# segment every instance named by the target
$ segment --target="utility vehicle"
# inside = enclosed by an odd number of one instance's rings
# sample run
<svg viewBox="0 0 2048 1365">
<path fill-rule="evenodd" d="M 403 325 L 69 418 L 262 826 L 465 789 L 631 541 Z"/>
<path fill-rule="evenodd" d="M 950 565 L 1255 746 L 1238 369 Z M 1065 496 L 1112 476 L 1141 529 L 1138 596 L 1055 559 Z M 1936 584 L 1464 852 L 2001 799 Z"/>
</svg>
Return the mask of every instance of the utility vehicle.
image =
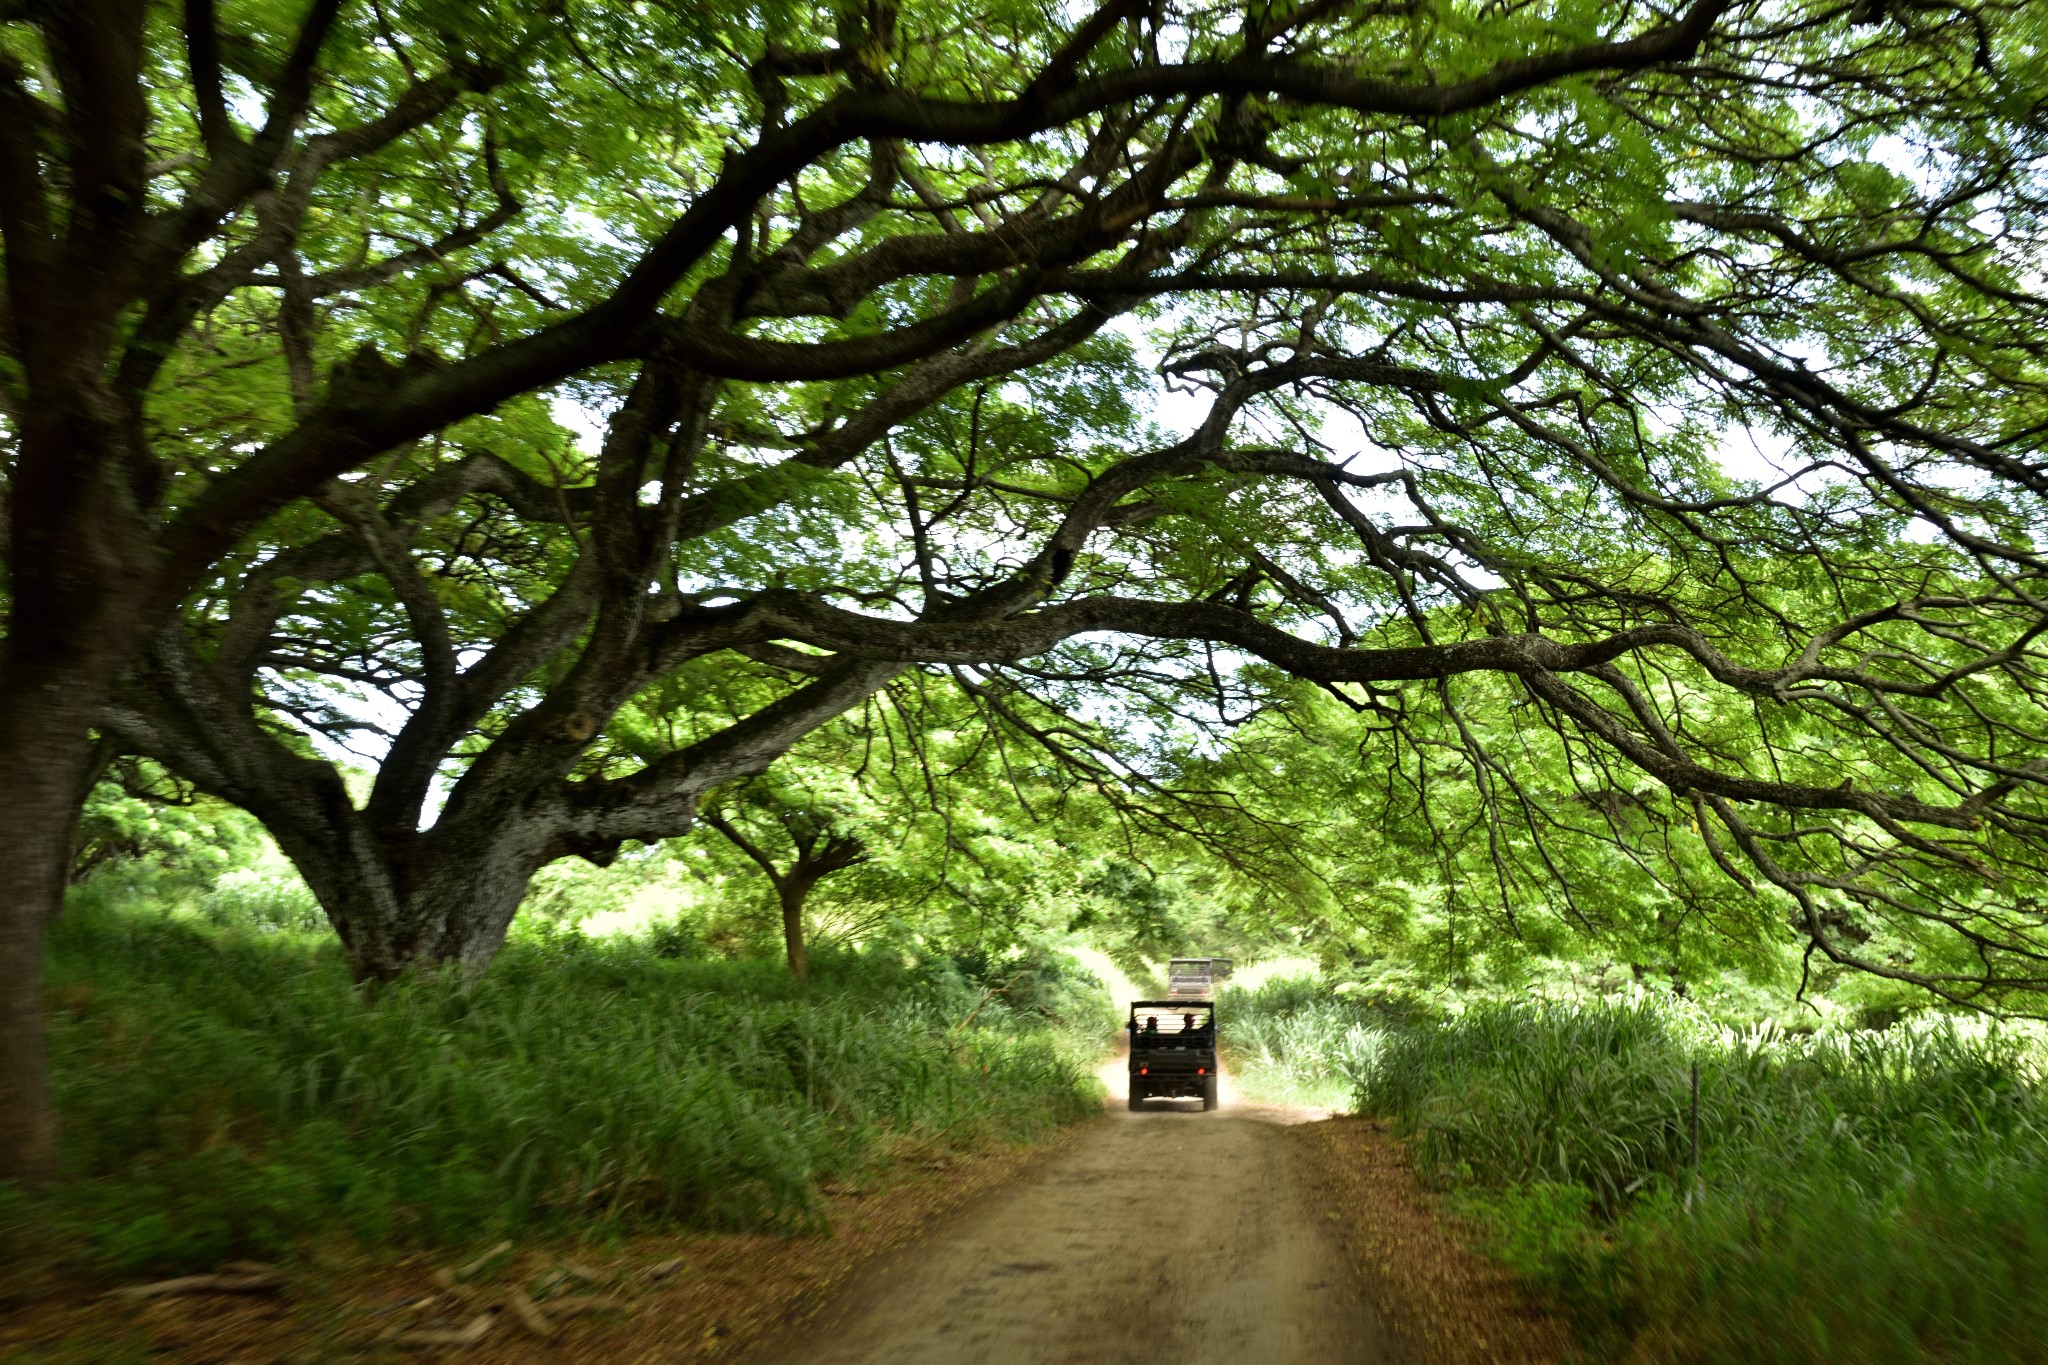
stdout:
<svg viewBox="0 0 2048 1365">
<path fill-rule="evenodd" d="M 1180 957 L 1169 960 L 1167 995 L 1176 999 L 1208 1000 L 1214 998 L 1216 984 L 1230 977 L 1234 960 L 1223 957 Z"/>
<path fill-rule="evenodd" d="M 1215 1004 L 1208 1000 L 1174 998 L 1132 1002 L 1127 1027 L 1130 1036 L 1129 1071 L 1129 1109 L 1138 1110 L 1151 1098 L 1200 1098 L 1206 1112 L 1217 1105 L 1217 1046 Z"/>
</svg>

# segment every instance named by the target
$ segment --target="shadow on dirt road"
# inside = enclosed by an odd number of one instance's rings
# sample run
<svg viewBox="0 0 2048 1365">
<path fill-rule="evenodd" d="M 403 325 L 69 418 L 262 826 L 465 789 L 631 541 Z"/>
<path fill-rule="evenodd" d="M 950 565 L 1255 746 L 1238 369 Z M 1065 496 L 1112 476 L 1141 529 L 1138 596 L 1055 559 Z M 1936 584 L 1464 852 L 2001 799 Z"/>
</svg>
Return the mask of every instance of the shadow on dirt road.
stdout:
<svg viewBox="0 0 2048 1365">
<path fill-rule="evenodd" d="M 1157 1101 L 1144 1113 L 1127 1112 L 1120 1057 L 1103 1067 L 1111 1090 L 1108 1119 L 1017 1183 L 971 1202 L 918 1242 L 858 1274 L 810 1321 L 744 1356 L 747 1365 L 1132 1365 L 1170 1360 L 1180 1365 L 1334 1365 L 1395 1360 L 1296 1152 L 1276 1125 L 1324 1117 L 1319 1112 L 1240 1104 L 1225 1075 L 1218 1112 L 1203 1114 L 1197 1101 Z"/>
</svg>

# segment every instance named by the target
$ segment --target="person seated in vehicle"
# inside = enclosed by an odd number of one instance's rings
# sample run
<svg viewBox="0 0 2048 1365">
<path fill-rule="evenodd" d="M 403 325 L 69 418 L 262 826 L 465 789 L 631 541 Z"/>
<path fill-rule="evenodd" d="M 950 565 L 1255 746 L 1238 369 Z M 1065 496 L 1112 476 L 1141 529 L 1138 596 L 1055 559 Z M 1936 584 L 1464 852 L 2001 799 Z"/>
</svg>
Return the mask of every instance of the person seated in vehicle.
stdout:
<svg viewBox="0 0 2048 1365">
<path fill-rule="evenodd" d="M 1159 1032 L 1157 1016 L 1147 1016 L 1143 1031 L 1146 1035 L 1156 1036 Z"/>
<path fill-rule="evenodd" d="M 1200 1026 L 1197 1022 L 1196 1017 L 1193 1012 L 1183 1014 L 1183 1033 L 1187 1035 L 1195 1035 L 1199 1030 Z"/>
</svg>

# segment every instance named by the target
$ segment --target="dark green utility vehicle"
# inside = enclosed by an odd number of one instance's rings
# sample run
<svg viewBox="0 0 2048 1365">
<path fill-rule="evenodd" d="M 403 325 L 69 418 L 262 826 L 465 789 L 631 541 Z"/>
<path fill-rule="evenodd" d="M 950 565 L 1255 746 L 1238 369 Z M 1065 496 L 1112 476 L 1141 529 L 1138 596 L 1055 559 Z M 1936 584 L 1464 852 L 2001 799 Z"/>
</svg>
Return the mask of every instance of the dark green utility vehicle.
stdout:
<svg viewBox="0 0 2048 1365">
<path fill-rule="evenodd" d="M 1147 1100 L 1158 1098 L 1199 1098 L 1205 1111 L 1217 1107 L 1217 1038 L 1214 1002 L 1204 999 L 1175 998 L 1132 1002 L 1127 1028 L 1130 1036 L 1129 1071 L 1129 1108 L 1138 1111 Z"/>
</svg>

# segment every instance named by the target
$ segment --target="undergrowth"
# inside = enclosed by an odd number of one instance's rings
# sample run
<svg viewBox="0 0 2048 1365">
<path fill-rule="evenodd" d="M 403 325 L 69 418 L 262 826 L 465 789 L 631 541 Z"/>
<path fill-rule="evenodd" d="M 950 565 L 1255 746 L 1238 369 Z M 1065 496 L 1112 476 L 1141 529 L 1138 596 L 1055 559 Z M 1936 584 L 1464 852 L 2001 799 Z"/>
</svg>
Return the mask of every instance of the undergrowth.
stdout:
<svg viewBox="0 0 2048 1365">
<path fill-rule="evenodd" d="M 522 1228 L 663 1223 L 726 1228 L 801 1228 L 814 1223 L 818 1184 L 873 1170 L 891 1159 L 1040 1136 L 1100 1108 L 1089 1039 L 1061 1026 L 1043 1002 L 1086 1001 L 1086 983 L 1068 982 L 1065 996 L 1039 982 L 1036 1008 L 999 995 L 961 1026 L 983 992 L 952 963 L 820 952 L 808 989 L 768 962 L 690 960 L 659 933 L 639 941 L 588 941 L 573 935 L 511 943 L 481 981 L 413 981 L 368 996 L 352 985 L 333 945 L 260 918 L 229 928 L 83 903 L 57 925 L 51 950 L 52 1066 L 64 1131 L 64 1178 L 36 1195 L 0 1185 L 0 1263 L 120 1275 L 214 1265 L 226 1257 L 286 1255 L 308 1237 L 345 1235 L 365 1244 L 457 1243 Z"/>
<path fill-rule="evenodd" d="M 2048 1362 L 2048 1098 L 2041 1041 L 2031 1033 L 1932 1019 L 1876 1031 L 1837 1027 L 1806 1036 L 1773 1028 L 1729 1030 L 1682 1001 L 1539 1003 L 1443 1001 L 1437 1011 L 1387 1006 L 1303 976 L 1226 993 L 1224 1033 L 1243 1084 L 1256 1094 L 1324 1103 L 1336 1092 L 1405 1133 L 1412 1161 L 1492 1255 L 1574 1322 L 1585 1360 L 1726 1365 L 1775 1362 Z M 1698 1144 L 1694 1145 L 1693 1067 L 1698 1066 Z"/>
<path fill-rule="evenodd" d="M 1382 1035 L 1373 1017 L 1353 999 L 1337 995 L 1314 976 L 1275 977 L 1251 989 L 1227 984 L 1218 996 L 1219 1037 L 1239 1090 L 1260 1101 L 1348 1109 L 1356 1085 L 1350 1080 L 1377 1047 Z"/>
<path fill-rule="evenodd" d="M 1391 1030 L 1354 1071 L 1362 1110 L 1394 1118 L 1410 1135 L 1413 1160 L 1474 1221 L 1492 1252 L 1573 1316 L 1590 1358 L 1642 1361 L 2041 1361 L 2048 1357 L 2048 1106 L 2032 1042 L 2009 1033 L 1966 1033 L 1949 1024 L 1811 1036 L 1724 1032 L 1675 1004 L 1627 1005 L 1478 1006 L 1435 1027 Z M 1693 1167 L 1692 1067 L 1699 1067 L 1697 1177 Z"/>
</svg>

